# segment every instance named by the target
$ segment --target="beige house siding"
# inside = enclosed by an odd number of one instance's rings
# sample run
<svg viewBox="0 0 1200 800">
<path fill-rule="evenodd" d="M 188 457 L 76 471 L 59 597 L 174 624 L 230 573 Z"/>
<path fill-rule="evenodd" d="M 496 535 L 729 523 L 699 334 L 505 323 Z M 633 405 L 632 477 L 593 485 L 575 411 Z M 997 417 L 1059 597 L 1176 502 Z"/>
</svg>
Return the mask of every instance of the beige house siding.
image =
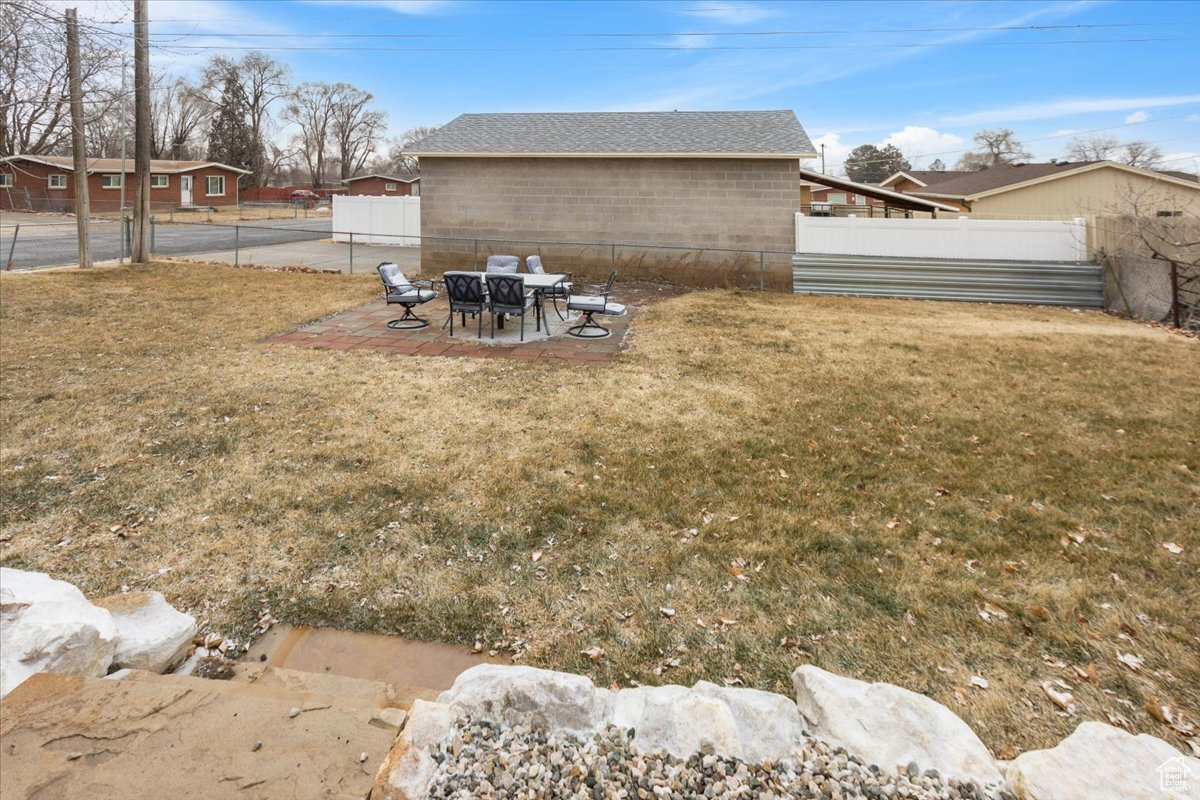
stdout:
<svg viewBox="0 0 1200 800">
<path fill-rule="evenodd" d="M 980 198 L 970 203 L 972 214 L 993 216 L 1068 218 L 1127 213 L 1128 197 L 1133 194 L 1141 195 L 1143 214 L 1153 215 L 1160 211 L 1181 211 L 1185 215 L 1200 215 L 1200 183 L 1193 190 L 1175 183 L 1110 168 L 1102 168 Z"/>
<path fill-rule="evenodd" d="M 429 271 L 466 267 L 476 239 L 480 260 L 490 251 L 524 256 L 539 251 L 550 269 L 602 273 L 614 260 L 625 275 L 664 276 L 698 254 L 684 250 L 654 251 L 634 248 L 538 246 L 537 242 L 623 243 L 756 250 L 792 251 L 794 244 L 794 216 L 802 204 L 798 161 L 787 159 L 436 157 L 421 158 L 423 265 Z M 747 270 L 750 260 L 757 283 L 758 257 L 740 257 L 748 264 L 732 265 L 737 255 L 698 256 L 709 263 L 702 278 L 688 279 L 692 283 L 723 284 L 722 270 Z M 440 242 L 437 237 L 459 237 L 468 243 Z M 778 269 L 787 272 L 787 258 Z"/>
</svg>

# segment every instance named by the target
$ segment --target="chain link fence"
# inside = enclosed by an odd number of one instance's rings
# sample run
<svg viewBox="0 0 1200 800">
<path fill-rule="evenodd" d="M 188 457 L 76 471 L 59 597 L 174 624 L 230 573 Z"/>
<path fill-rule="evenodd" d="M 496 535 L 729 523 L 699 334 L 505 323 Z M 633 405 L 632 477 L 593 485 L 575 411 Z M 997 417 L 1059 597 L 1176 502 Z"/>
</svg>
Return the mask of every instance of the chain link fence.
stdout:
<svg viewBox="0 0 1200 800">
<path fill-rule="evenodd" d="M 155 257 L 230 264 L 235 266 L 344 272 L 350 274 L 373 274 L 379 262 L 396 262 L 407 274 L 433 277 L 449 270 L 484 270 L 488 255 L 540 255 L 547 270 L 602 280 L 614 268 L 625 279 L 643 279 L 696 287 L 732 287 L 757 290 L 791 291 L 791 252 L 621 243 L 407 236 L 334 232 L 330 220 L 290 219 L 239 224 L 170 221 L 156 216 L 151 225 L 151 251 Z M 33 269 L 78 263 L 75 222 L 41 223 L 0 227 L 0 249 L 8 269 Z M 93 220 L 91 227 L 93 254 L 96 263 L 119 260 L 129 254 L 129 227 L 127 222 Z"/>
</svg>

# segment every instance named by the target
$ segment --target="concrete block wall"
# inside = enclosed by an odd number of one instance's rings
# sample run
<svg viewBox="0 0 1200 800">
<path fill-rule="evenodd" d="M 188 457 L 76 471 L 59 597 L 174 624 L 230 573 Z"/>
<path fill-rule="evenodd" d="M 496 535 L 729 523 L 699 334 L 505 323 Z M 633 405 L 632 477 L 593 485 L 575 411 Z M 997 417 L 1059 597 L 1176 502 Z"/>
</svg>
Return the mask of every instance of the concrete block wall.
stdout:
<svg viewBox="0 0 1200 800">
<path fill-rule="evenodd" d="M 594 275 L 604 273 L 615 263 L 625 277 L 657 277 L 695 285 L 758 285 L 758 259 L 741 254 L 704 252 L 702 248 L 793 251 L 795 213 L 800 209 L 801 187 L 797 161 L 764 159 L 456 158 L 424 157 L 421 161 L 422 191 L 422 261 L 424 274 L 465 267 L 463 245 L 450 239 L 479 240 L 480 259 L 488 253 L 542 254 L 548 268 Z M 783 275 L 790 261 L 786 256 L 767 256 L 769 271 Z M 542 242 L 617 243 L 616 248 L 537 244 Z"/>
</svg>

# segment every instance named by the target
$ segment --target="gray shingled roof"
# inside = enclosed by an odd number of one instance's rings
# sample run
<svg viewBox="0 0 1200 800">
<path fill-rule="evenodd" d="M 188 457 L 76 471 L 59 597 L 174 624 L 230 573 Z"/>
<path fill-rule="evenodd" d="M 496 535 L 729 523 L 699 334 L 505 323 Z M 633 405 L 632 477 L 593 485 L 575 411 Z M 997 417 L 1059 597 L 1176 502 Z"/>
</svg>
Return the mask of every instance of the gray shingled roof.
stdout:
<svg viewBox="0 0 1200 800">
<path fill-rule="evenodd" d="M 1052 163 L 999 164 L 977 171 L 941 173 L 947 177 L 943 179 L 925 177 L 919 177 L 929 185 L 909 192 L 917 195 L 945 197 L 966 197 L 1035 179 L 1075 170 L 1100 162 L 1092 161 L 1080 161 L 1074 162 L 1060 161 Z M 1187 173 L 1160 170 L 1148 170 L 1184 180 L 1196 180 Z M 916 177 L 916 173 L 905 171 Z"/>
<path fill-rule="evenodd" d="M 810 157 L 816 154 L 811 142 L 792 110 L 756 111 L 531 113 L 463 114 L 408 150 L 415 155 L 505 154 L 510 155 L 562 155 L 697 154 L 766 157 Z"/>
</svg>

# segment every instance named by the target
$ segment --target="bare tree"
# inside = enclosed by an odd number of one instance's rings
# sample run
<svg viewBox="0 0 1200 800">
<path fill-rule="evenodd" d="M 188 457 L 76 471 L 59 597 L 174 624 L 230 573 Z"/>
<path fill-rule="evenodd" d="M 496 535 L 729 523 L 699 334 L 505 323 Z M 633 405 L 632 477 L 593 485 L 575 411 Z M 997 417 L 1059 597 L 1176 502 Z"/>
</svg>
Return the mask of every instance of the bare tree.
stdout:
<svg viewBox="0 0 1200 800">
<path fill-rule="evenodd" d="M 203 124 L 209 114 L 208 104 L 199 87 L 184 77 L 171 78 L 163 76 L 152 89 L 151 111 L 152 137 L 152 157 L 176 160 L 194 157 L 203 129 Z"/>
<path fill-rule="evenodd" d="M 386 125 L 386 112 L 369 108 L 374 95 L 344 83 L 337 83 L 335 87 L 335 99 L 332 118 L 332 132 L 337 144 L 341 179 L 346 180 L 359 172 L 367 160 L 375 151 Z"/>
<path fill-rule="evenodd" d="M 1074 161 L 1095 161 L 1110 160 L 1136 167 L 1152 169 L 1161 163 L 1162 155 L 1158 148 L 1144 141 L 1134 140 L 1121 144 L 1116 138 L 1099 136 L 1088 139 L 1074 139 L 1068 147 L 1067 156 Z"/>
<path fill-rule="evenodd" d="M 59 12 L 36 0 L 5 0 L 0 18 L 0 156 L 22 153 L 31 154 L 65 152 L 70 148 L 68 69 Z M 80 30 L 80 78 L 85 98 L 85 124 L 106 113 L 118 94 L 113 88 L 112 69 L 116 64 L 112 54 L 118 41 L 82 24 Z"/>
<path fill-rule="evenodd" d="M 1110 160 L 1123 148 L 1115 137 L 1096 136 L 1086 139 L 1075 138 L 1068 146 L 1067 151 L 1068 158 L 1073 161 L 1097 161 Z"/>
<path fill-rule="evenodd" d="M 1124 144 L 1124 153 L 1122 160 L 1126 165 L 1148 169 L 1152 169 L 1161 165 L 1162 159 L 1162 154 L 1160 149 L 1142 140 L 1135 140 Z"/>
<path fill-rule="evenodd" d="M 285 109 L 285 118 L 300 128 L 292 141 L 308 168 L 312 185 L 319 188 L 324 185 L 329 143 L 334 116 L 334 107 L 337 101 L 337 85 L 322 82 L 305 82 L 295 88 Z"/>
<path fill-rule="evenodd" d="M 436 132 L 439 127 L 427 126 L 418 126 L 409 129 L 391 142 L 386 155 L 380 162 L 381 171 L 389 172 L 412 173 L 419 173 L 419 163 L 416 157 L 408 156 L 407 152 L 412 146 Z"/>
<path fill-rule="evenodd" d="M 956 167 L 961 170 L 977 170 L 1000 164 L 1012 163 L 1030 159 L 1033 155 L 1027 151 L 1011 129 L 981 130 L 972 137 L 981 149 L 977 151 L 964 153 Z"/>
</svg>

